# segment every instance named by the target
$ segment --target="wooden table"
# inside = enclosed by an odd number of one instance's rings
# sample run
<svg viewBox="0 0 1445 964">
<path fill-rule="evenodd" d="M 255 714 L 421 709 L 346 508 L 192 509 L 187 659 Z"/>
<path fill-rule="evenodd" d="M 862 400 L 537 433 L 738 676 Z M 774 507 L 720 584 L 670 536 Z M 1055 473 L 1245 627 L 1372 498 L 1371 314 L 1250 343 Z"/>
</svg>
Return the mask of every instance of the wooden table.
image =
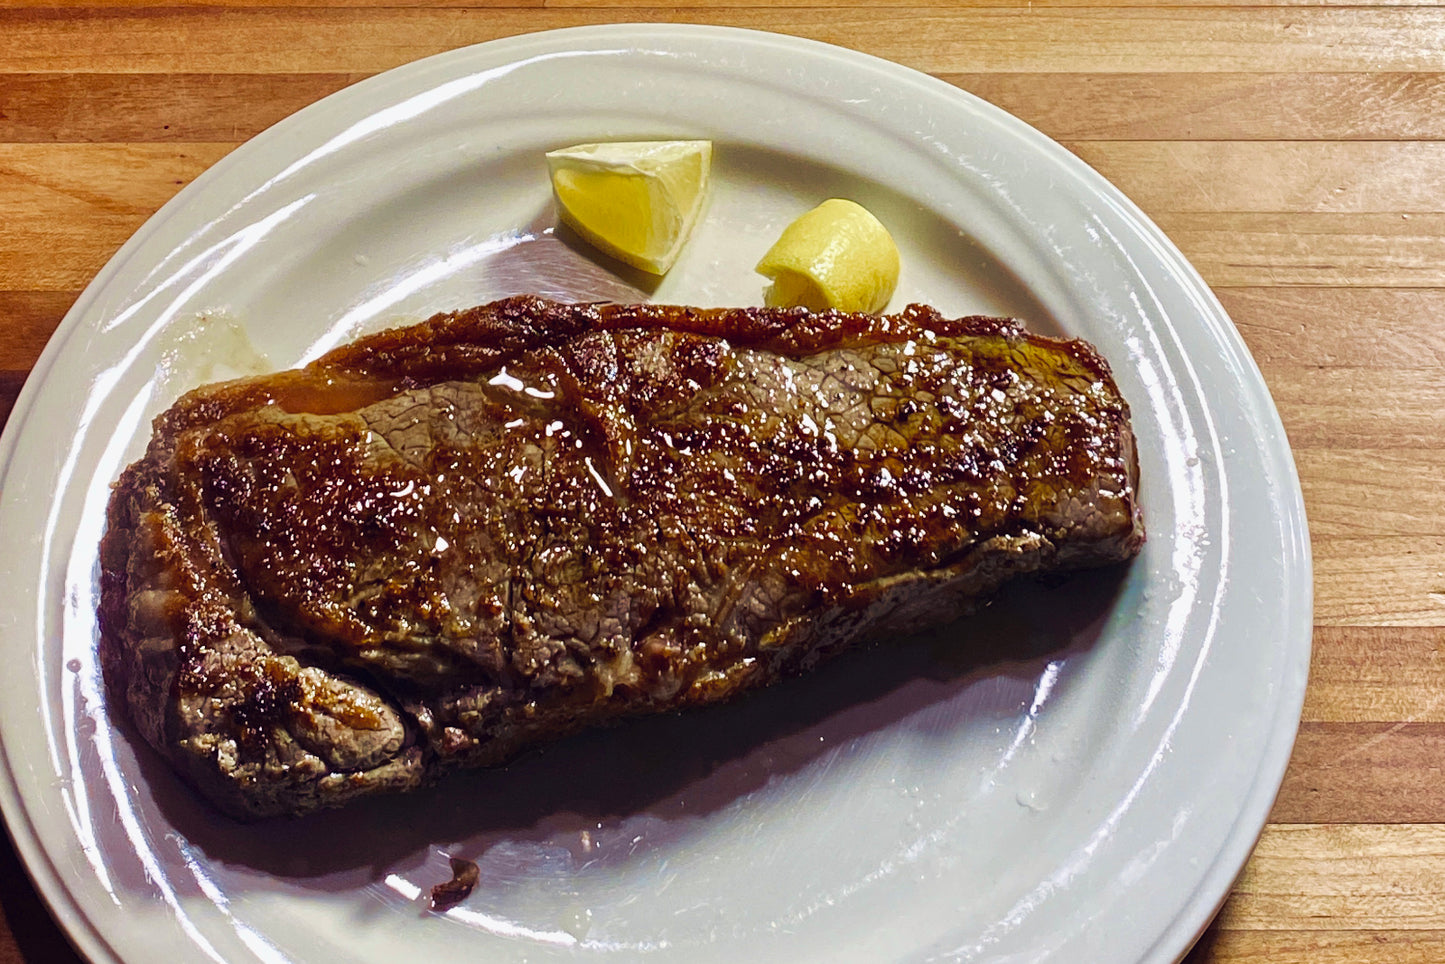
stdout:
<svg viewBox="0 0 1445 964">
<path fill-rule="evenodd" d="M 1445 962 L 1445 508 L 1445 8 L 1409 5 L 1188 3 L 1167 7 L 1129 0 L 1099 6 L 990 0 L 922 6 L 891 2 L 831 6 L 751 0 L 727 8 L 692 0 L 667 8 L 630 7 L 622 0 L 411 0 L 406 7 L 309 0 L 252 8 L 237 0 L 155 7 L 124 0 L 100 7 L 4 0 L 0 10 L 0 414 L 6 413 L 47 338 L 84 285 L 155 209 L 233 146 L 307 103 L 368 75 L 431 53 L 517 33 L 596 22 L 675 20 L 757 27 L 842 44 L 927 71 L 998 104 L 1058 139 L 1124 190 L 1165 229 L 1213 286 L 1254 352 L 1287 426 L 1304 486 L 1315 553 L 1317 603 L 1312 676 L 1297 747 L 1267 830 L 1223 912 L 1188 962 Z M 0 964 L 74 960 L 8 846 L 0 841 Z"/>
</svg>

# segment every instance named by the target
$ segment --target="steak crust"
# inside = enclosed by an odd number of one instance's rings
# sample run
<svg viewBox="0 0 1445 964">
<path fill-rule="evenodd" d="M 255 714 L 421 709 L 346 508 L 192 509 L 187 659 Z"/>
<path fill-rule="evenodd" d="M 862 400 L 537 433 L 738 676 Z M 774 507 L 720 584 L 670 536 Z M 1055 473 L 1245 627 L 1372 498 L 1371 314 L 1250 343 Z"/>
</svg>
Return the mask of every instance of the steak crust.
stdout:
<svg viewBox="0 0 1445 964">
<path fill-rule="evenodd" d="M 528 745 L 620 717 L 710 703 L 800 671 L 853 642 L 932 626 L 966 613 L 1014 575 L 1122 562 L 1143 543 L 1129 412 L 1103 361 L 1087 343 L 1032 336 L 1011 320 L 945 317 L 920 305 L 886 317 L 794 310 L 562 304 L 521 296 L 363 338 L 299 370 L 199 387 L 157 418 L 148 451 L 115 483 L 102 548 L 101 659 L 109 688 L 146 740 L 218 807 L 239 818 L 302 813 L 367 794 L 416 787 L 455 767 L 500 764 Z"/>
</svg>

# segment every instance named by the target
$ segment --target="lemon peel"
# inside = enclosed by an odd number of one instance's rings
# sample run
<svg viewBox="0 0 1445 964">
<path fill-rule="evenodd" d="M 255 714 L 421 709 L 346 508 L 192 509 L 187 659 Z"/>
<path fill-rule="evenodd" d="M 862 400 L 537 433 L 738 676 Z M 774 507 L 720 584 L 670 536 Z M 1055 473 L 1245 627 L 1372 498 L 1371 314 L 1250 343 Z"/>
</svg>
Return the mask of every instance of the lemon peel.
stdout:
<svg viewBox="0 0 1445 964">
<path fill-rule="evenodd" d="M 764 295 L 767 305 L 775 307 L 801 306 L 817 312 L 830 308 L 846 311 L 875 313 L 884 310 L 896 287 L 900 268 L 899 252 L 887 229 L 864 207 L 850 200 L 833 198 L 800 216 L 785 228 L 780 237 L 758 263 L 756 270 L 774 282 Z"/>
<path fill-rule="evenodd" d="M 704 207 L 710 182 L 712 143 L 704 140 L 610 142 L 582 144 L 549 152 L 545 155 L 560 218 L 589 243 L 609 255 L 652 274 L 664 275 L 674 264 Z"/>
</svg>

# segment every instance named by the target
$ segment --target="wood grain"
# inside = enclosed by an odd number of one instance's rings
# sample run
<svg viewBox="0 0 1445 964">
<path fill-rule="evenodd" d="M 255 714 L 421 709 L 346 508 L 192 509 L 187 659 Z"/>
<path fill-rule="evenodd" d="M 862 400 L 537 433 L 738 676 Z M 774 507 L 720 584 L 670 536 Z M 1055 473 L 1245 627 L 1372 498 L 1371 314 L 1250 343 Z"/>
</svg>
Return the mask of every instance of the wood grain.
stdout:
<svg viewBox="0 0 1445 964">
<path fill-rule="evenodd" d="M 74 290 L 87 284 L 120 245 L 182 187 L 229 151 L 230 145 L 111 144 L 46 146 L 29 144 L 0 144 L 0 221 L 8 226 L 0 236 L 0 289 L 30 291 Z"/>
<path fill-rule="evenodd" d="M 1202 964 L 1206 961 L 1228 961 L 1234 964 L 1436 964 L 1445 959 L 1445 932 L 1382 930 L 1322 931 L 1256 930 L 1241 931 L 1217 927 L 1210 931 L 1186 960 L 1186 964 Z"/>
<path fill-rule="evenodd" d="M 270 8 L 260 9 L 0 10 L 0 72 L 206 73 L 374 72 L 459 46 L 542 30 L 594 23 L 704 23 L 760 29 L 857 48 L 933 73 L 992 72 L 1190 73 L 1219 71 L 1318 72 L 1367 71 L 1438 72 L 1445 70 L 1445 10 L 1437 8 L 1289 7 L 1287 17 L 1268 7 L 1041 8 L 1022 16 L 1010 9 L 902 7 L 770 8 L 717 7 L 699 10 L 651 7 L 521 10 Z"/>
<path fill-rule="evenodd" d="M 1059 140 L 1121 188 L 1198 266 L 1241 332 L 1274 396 L 1303 483 L 1315 561 L 1316 623 L 1310 682 L 1296 748 L 1262 840 L 1221 916 L 1187 958 L 1188 964 L 1429 964 L 1445 961 L 1445 533 L 1445 7 L 1426 0 L 1364 5 L 1348 0 L 879 0 L 740 0 L 637 7 L 626 0 L 132 0 L 0 0 L 0 420 L 7 414 L 47 339 L 93 274 L 150 214 L 236 145 L 324 95 L 406 61 L 479 41 L 586 23 L 677 22 L 740 25 L 837 43 L 916 67 L 1013 112 Z M 0 839 L 0 964 L 76 961 L 23 875 L 8 843 Z"/>
<path fill-rule="evenodd" d="M 942 73 L 940 79 L 991 102 L 1065 141 L 1150 140 L 1250 141 L 1255 140 L 1437 140 L 1445 138 L 1445 75 L 1428 73 L 1310 73 L 1132 74 Z M 365 78 L 369 73 L 122 73 L 11 73 L 0 82 L 0 143 L 85 141 L 186 142 L 243 140 L 325 95 Z"/>
<path fill-rule="evenodd" d="M 1317 589 L 1329 588 L 1329 594 L 1317 593 L 1316 624 L 1363 626 L 1412 626 L 1437 627 L 1445 623 L 1445 578 L 1445 536 L 1376 536 L 1363 535 L 1338 545 L 1333 553 L 1315 553 L 1315 582 Z M 1395 596 L 1397 586 L 1411 588 L 1400 591 L 1401 599 Z"/>
<path fill-rule="evenodd" d="M 1356 929 L 1445 931 L 1445 828 L 1438 824 L 1362 825 L 1299 825 L 1277 824 L 1267 827 L 1218 924 L 1228 930 L 1330 930 L 1332 923 L 1347 915 Z"/>
<path fill-rule="evenodd" d="M 1445 291 L 1438 289 L 1400 289 L 1325 287 L 1239 287 L 1216 292 L 1262 368 L 1322 371 L 1368 369 L 1384 374 L 1406 371 L 1436 373 L 1445 362 L 1445 328 L 1437 320 L 1445 316 Z M 1376 446 L 1389 426 L 1384 424 L 1372 437 Z M 1320 396 L 1335 394 L 1325 390 Z"/>
<path fill-rule="evenodd" d="M 363 74 L 95 74 L 89 73 L 19 74 L 0 77 L 0 143 L 129 142 L 238 142 L 252 136 L 315 101 L 367 76 Z"/>
<path fill-rule="evenodd" d="M 1445 722 L 1445 627 L 1324 627 L 1315 629 L 1309 688 L 1301 717 L 1305 723 L 1423 723 L 1440 724 Z"/>
<path fill-rule="evenodd" d="M 1435 287 L 1445 283 L 1445 240 L 1441 236 L 1445 215 L 1398 213 L 1349 214 L 1276 212 L 1156 212 L 1152 217 L 1213 287 L 1305 285 Z"/>
<path fill-rule="evenodd" d="M 1445 510 L 1445 489 L 1429 492 L 1430 483 L 1445 476 L 1445 454 L 1432 451 L 1419 452 L 1404 448 L 1378 449 L 1365 448 L 1342 451 L 1334 449 L 1298 449 L 1295 461 L 1311 479 L 1321 480 L 1310 489 L 1310 505 L 1318 510 L 1311 517 L 1311 534 L 1321 541 L 1420 536 L 1427 542 L 1432 537 L 1445 538 L 1445 516 L 1434 515 Z M 1445 407 L 1445 386 L 1438 386 L 1435 400 Z M 1420 517 L 1439 520 L 1425 523 L 1421 532 Z"/>
<path fill-rule="evenodd" d="M 1445 823 L 1445 723 L 1322 723 L 1304 722 L 1301 727 L 1292 759 L 1270 819 L 1280 823 L 1344 824 Z M 1437 713 L 1438 706 L 1425 708 Z"/>
<path fill-rule="evenodd" d="M 43 347 L 75 300 L 76 292 L 66 291 L 0 291 L 0 370 L 27 371 L 33 366 Z"/>
<path fill-rule="evenodd" d="M 1445 137 L 1445 75 L 1422 72 L 1343 73 L 1227 72 L 1201 74 L 1160 73 L 940 73 L 940 78 L 1003 108 L 1063 140 L 1192 140 L 1211 141 L 1292 140 L 1309 141 L 1369 139 L 1427 140 Z"/>
<path fill-rule="evenodd" d="M 1362 141 L 1356 142 L 1194 140 L 1188 141 L 1144 141 L 1064 142 L 1073 152 L 1105 175 L 1134 201 L 1151 212 L 1224 214 L 1271 212 L 1349 214 L 1445 212 L 1445 142 Z"/>
<path fill-rule="evenodd" d="M 1315 631 L 1310 683 L 1294 753 L 1270 818 L 1272 822 L 1295 824 L 1367 823 L 1445 823 L 1445 628 L 1321 627 Z"/>
</svg>

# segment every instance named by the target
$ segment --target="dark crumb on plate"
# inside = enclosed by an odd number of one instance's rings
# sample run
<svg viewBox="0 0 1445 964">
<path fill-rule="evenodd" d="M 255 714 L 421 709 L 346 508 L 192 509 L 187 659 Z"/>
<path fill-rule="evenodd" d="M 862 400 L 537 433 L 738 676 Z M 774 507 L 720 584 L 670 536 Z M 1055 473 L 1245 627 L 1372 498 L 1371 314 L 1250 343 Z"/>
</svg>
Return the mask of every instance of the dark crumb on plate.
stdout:
<svg viewBox="0 0 1445 964">
<path fill-rule="evenodd" d="M 479 868 L 474 862 L 465 859 L 449 857 L 452 874 L 452 879 L 431 888 L 431 908 L 435 911 L 443 911 L 462 901 L 471 893 L 479 878 Z"/>
</svg>

